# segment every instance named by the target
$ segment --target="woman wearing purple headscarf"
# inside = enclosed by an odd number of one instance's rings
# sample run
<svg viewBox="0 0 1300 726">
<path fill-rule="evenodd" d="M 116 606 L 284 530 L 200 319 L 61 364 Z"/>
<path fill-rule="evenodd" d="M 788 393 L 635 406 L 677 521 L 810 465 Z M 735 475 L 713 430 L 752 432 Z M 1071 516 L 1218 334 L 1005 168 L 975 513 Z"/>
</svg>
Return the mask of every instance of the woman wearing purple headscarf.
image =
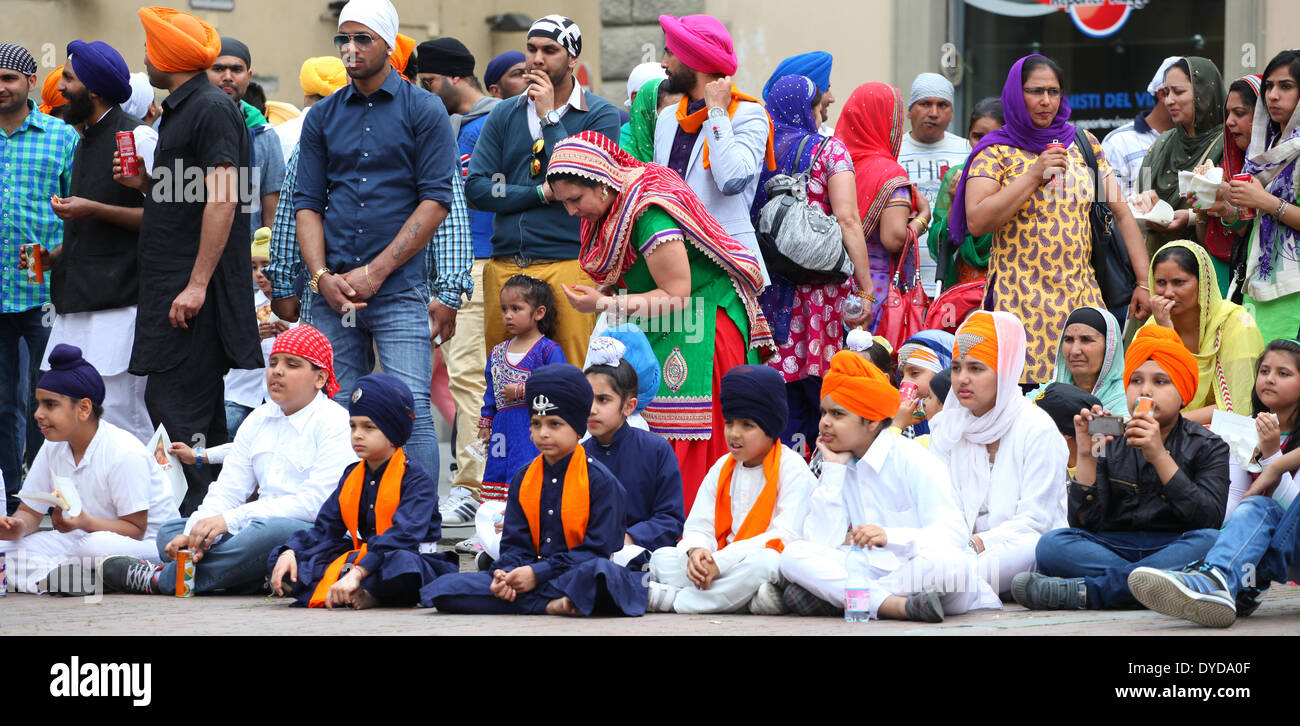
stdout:
<svg viewBox="0 0 1300 726">
<path fill-rule="evenodd" d="M 1068 122 L 1071 110 L 1063 92 L 1062 71 L 1053 61 L 1040 55 L 1029 55 L 1012 65 L 1001 95 L 1006 124 L 1002 128 L 985 136 L 971 153 L 966 172 L 955 193 L 948 230 L 955 244 L 961 244 L 968 235 L 993 234 L 985 309 L 1013 312 L 1023 323 L 1027 336 L 1026 363 L 1022 382 L 1042 383 L 1053 379 L 1056 341 L 1071 310 L 1085 306 L 1104 307 L 1091 262 L 1092 243 L 1089 211 L 1095 185 L 1076 141 L 1076 128 Z M 1138 280 L 1145 280 L 1148 264 L 1145 244 L 1096 138 L 1085 132 L 1104 178 L 1107 202 L 1117 221 Z M 1134 293 L 1129 315 L 1145 320 L 1149 312 L 1148 291 L 1141 285 Z M 1054 191 L 1049 180 L 1059 180 L 1060 190 Z M 1065 148 L 1047 148 L 1056 141 Z"/>
<path fill-rule="evenodd" d="M 843 142 L 836 138 L 818 135 L 814 110 L 824 98 L 813 79 L 800 75 L 784 75 L 772 83 L 764 99 L 775 128 L 776 170 L 763 172 L 751 211 L 754 219 L 768 199 L 764 185 L 774 175 L 810 170 L 806 201 L 838 219 L 843 235 L 843 244 L 855 268 L 854 279 L 818 284 L 796 284 L 772 273 L 772 280 L 759 299 L 773 329 L 779 354 L 768 361 L 786 380 L 790 415 L 782 440 L 797 449 L 795 436 L 802 433 L 810 450 L 817 437 L 820 418 L 821 378 L 829 369 L 830 359 L 841 349 L 846 327 L 853 327 L 866 322 L 869 309 L 856 317 L 841 316 L 840 310 L 844 300 L 853 294 L 853 281 L 862 290 L 873 290 L 868 249 L 860 219 L 853 161 Z"/>
</svg>

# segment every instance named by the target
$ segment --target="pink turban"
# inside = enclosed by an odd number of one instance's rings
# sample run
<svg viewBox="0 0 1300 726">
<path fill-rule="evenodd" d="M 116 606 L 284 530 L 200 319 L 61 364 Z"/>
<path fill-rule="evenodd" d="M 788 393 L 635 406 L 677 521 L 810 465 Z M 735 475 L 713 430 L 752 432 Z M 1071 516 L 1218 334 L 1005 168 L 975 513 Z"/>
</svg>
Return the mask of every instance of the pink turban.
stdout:
<svg viewBox="0 0 1300 726">
<path fill-rule="evenodd" d="M 735 75 L 738 67 L 738 61 L 731 37 L 721 22 L 710 15 L 690 15 L 679 18 L 669 15 L 660 15 L 659 22 L 665 34 L 667 49 L 693 70 L 709 74 Z"/>
</svg>

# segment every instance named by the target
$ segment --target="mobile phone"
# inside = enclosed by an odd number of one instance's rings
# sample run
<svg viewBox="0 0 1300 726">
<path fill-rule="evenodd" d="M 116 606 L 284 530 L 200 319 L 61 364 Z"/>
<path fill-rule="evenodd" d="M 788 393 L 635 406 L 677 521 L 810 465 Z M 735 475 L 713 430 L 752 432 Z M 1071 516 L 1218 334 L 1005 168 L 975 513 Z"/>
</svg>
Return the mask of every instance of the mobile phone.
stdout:
<svg viewBox="0 0 1300 726">
<path fill-rule="evenodd" d="M 1089 421 L 1088 430 L 1089 435 L 1102 435 L 1119 437 L 1123 435 L 1125 427 L 1125 422 L 1122 416 L 1095 416 Z"/>
</svg>

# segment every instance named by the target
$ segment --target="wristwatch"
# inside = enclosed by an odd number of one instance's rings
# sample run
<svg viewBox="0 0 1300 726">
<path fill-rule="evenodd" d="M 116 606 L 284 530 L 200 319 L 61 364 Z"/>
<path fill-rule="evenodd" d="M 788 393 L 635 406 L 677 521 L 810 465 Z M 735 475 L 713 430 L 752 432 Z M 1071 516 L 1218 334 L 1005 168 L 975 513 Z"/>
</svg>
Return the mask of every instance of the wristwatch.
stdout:
<svg viewBox="0 0 1300 726">
<path fill-rule="evenodd" d="M 308 283 L 308 286 L 313 293 L 319 293 L 318 283 L 322 276 L 330 272 L 327 267 L 322 267 L 313 274 Z"/>
<path fill-rule="evenodd" d="M 711 118 L 722 118 L 727 116 L 727 110 L 721 107 L 715 107 L 710 107 L 707 114 Z"/>
<path fill-rule="evenodd" d="M 545 114 L 543 121 L 544 126 L 554 126 L 559 124 L 561 119 L 559 112 L 554 109 Z"/>
</svg>

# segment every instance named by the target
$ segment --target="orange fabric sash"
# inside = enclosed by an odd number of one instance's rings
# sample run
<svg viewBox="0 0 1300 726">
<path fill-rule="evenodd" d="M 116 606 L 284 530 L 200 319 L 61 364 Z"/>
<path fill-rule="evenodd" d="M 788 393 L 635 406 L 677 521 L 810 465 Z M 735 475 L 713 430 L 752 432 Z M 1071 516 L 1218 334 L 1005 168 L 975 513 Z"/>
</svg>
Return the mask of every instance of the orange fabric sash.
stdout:
<svg viewBox="0 0 1300 726">
<path fill-rule="evenodd" d="M 328 567 L 314 591 L 309 603 L 310 608 L 324 607 L 329 589 L 338 581 L 345 563 L 355 553 L 352 563 L 359 563 L 367 555 L 367 545 L 360 541 L 358 534 L 360 495 L 365 482 L 366 463 L 362 461 L 354 468 L 345 481 L 339 496 L 340 515 L 353 541 L 354 549 L 339 555 Z M 399 447 L 389 461 L 380 482 L 376 506 L 376 534 L 383 534 L 390 526 L 401 497 L 401 486 L 406 466 L 405 450 Z"/>
<path fill-rule="evenodd" d="M 577 547 L 585 538 L 590 512 L 590 484 L 588 474 L 587 459 L 584 448 L 579 443 L 574 450 L 565 475 L 561 505 L 561 521 L 564 529 L 566 544 L 569 549 Z M 543 458 L 540 454 L 529 466 L 520 484 L 519 501 L 527 520 L 535 550 L 540 555 L 541 492 L 543 487 Z"/>
<path fill-rule="evenodd" d="M 782 445 L 777 441 L 764 458 L 762 463 L 765 482 L 763 489 L 736 534 L 734 541 L 749 539 L 767 531 L 773 515 L 779 486 L 780 461 Z M 728 545 L 726 538 L 732 532 L 731 485 L 736 459 L 728 454 L 720 473 L 715 506 L 715 530 L 718 551 Z M 767 541 L 766 546 L 779 552 L 783 550 L 783 543 L 779 538 Z"/>
<path fill-rule="evenodd" d="M 683 96 L 676 113 L 676 118 L 682 129 L 691 134 L 699 133 L 708 115 L 708 107 L 702 108 L 694 113 L 687 112 L 691 99 L 687 96 Z M 773 125 L 769 115 L 769 128 L 765 156 L 767 170 L 776 171 L 776 163 L 773 144 L 775 133 Z M 740 92 L 733 86 L 731 92 L 731 101 L 727 109 L 729 118 L 734 118 L 739 102 L 746 101 L 761 104 L 759 100 Z M 711 168 L 707 136 L 704 141 L 703 152 L 703 168 L 707 169 Z"/>
</svg>

